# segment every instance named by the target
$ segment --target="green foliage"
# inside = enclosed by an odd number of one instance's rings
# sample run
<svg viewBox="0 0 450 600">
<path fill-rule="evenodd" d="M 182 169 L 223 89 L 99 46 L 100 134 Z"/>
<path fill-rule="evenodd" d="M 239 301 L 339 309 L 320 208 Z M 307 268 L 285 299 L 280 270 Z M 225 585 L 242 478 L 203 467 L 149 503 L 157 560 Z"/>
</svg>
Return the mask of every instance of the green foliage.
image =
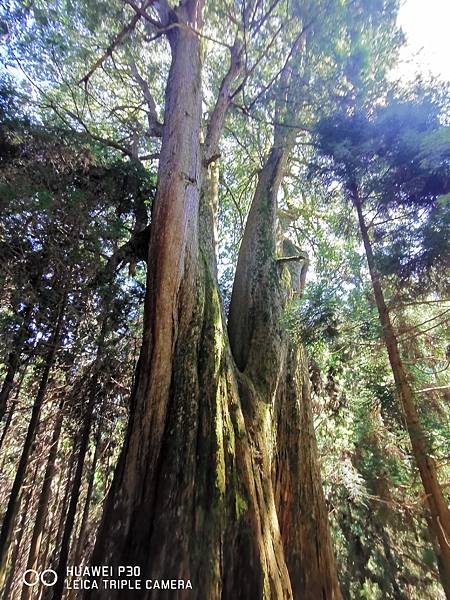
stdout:
<svg viewBox="0 0 450 600">
<path fill-rule="evenodd" d="M 317 127 L 318 142 L 324 158 L 313 172 L 323 174 L 326 186 L 338 180 L 351 200 L 357 188 L 366 210 L 375 214 L 372 224 L 378 268 L 384 274 L 397 276 L 403 283 L 414 282 L 419 291 L 437 289 L 436 269 L 448 266 L 449 244 L 448 234 L 449 206 L 445 199 L 450 190 L 450 145 L 449 128 L 443 124 L 446 94 L 439 96 L 435 91 L 418 89 L 412 92 L 413 98 L 387 98 L 388 103 L 371 110 L 354 110 L 351 114 L 343 113 L 322 120 Z"/>
</svg>

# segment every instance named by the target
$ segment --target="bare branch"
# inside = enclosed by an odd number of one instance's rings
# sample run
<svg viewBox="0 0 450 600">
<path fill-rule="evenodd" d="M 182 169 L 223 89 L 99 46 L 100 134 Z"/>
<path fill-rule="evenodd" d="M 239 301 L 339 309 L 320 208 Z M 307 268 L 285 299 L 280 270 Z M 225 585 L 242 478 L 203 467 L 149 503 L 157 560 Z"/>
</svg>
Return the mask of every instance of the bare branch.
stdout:
<svg viewBox="0 0 450 600">
<path fill-rule="evenodd" d="M 114 50 L 135 27 L 142 16 L 139 12 L 135 12 L 135 14 L 129 23 L 116 35 L 103 54 L 95 63 L 88 72 L 78 83 L 87 86 L 89 80 L 94 73 L 112 54 Z M 143 8 L 148 7 L 155 0 L 145 0 L 143 4 Z"/>
<path fill-rule="evenodd" d="M 148 109 L 148 116 L 149 134 L 158 137 L 162 137 L 162 125 L 159 121 L 156 109 L 156 104 L 150 90 L 147 82 L 140 74 L 133 58 L 130 62 L 131 73 L 139 85 L 143 93 Z"/>
<path fill-rule="evenodd" d="M 259 2 L 255 0 L 249 3 L 244 11 L 243 21 L 236 33 L 233 45 L 230 49 L 230 65 L 221 83 L 217 99 L 209 120 L 204 146 L 204 165 L 211 163 L 211 157 L 218 154 L 218 146 L 226 115 L 236 91 L 231 89 L 231 87 L 243 69 L 243 56 L 245 48 L 246 31 L 250 17 L 256 10 Z M 244 43 L 241 39 L 242 31 L 244 36 Z"/>
<path fill-rule="evenodd" d="M 140 156 L 138 158 L 140 161 L 155 160 L 159 159 L 159 153 L 150 153 L 152 154 L 148 154 Z"/>
<path fill-rule="evenodd" d="M 136 16 L 138 15 L 143 18 L 157 29 L 161 29 L 165 24 L 154 19 L 147 13 L 146 9 L 149 4 L 148 2 L 144 4 L 140 7 L 132 0 L 124 0 L 124 2 L 130 6 L 136 12 Z"/>
<path fill-rule="evenodd" d="M 141 261 L 147 261 L 148 247 L 150 232 L 150 225 L 148 225 L 140 231 L 134 232 L 130 240 L 118 248 L 109 258 L 106 264 L 103 268 L 97 275 L 96 281 L 100 280 L 109 281 L 119 268 L 134 260 Z"/>
<path fill-rule="evenodd" d="M 423 393 L 431 391 L 441 390 L 445 390 L 450 389 L 450 385 L 442 385 L 444 386 L 440 386 L 425 388 L 420 390 L 416 390 L 417 393 Z"/>
<path fill-rule="evenodd" d="M 101 136 L 92 132 L 80 117 L 72 112 L 66 109 L 66 112 L 68 116 L 76 120 L 83 128 L 88 135 L 94 140 L 120 151 L 125 155 L 131 157 L 133 156 L 132 150 L 129 148 L 122 145 L 114 140 Z M 68 128 L 74 132 L 78 132 L 67 119 L 61 111 L 51 99 L 48 105 Z"/>
<path fill-rule="evenodd" d="M 239 203 L 235 197 L 233 192 L 226 182 L 226 181 L 222 176 L 220 179 L 220 183 L 225 186 L 226 189 L 229 194 L 232 201 L 237 211 L 239 218 L 240 223 L 241 235 L 242 236 L 244 229 L 244 218 L 242 212 L 242 210 L 239 204 Z"/>
<path fill-rule="evenodd" d="M 283 264 L 291 262 L 305 262 L 303 261 L 308 260 L 307 257 L 306 252 L 295 256 L 291 256 L 283 257 L 276 258 L 276 262 L 279 264 Z"/>
<path fill-rule="evenodd" d="M 240 93 L 243 89 L 245 84 L 250 77 L 256 69 L 263 59 L 268 53 L 272 45 L 273 45 L 283 28 L 283 24 L 280 24 L 275 32 L 264 49 L 259 55 L 251 67 L 246 67 L 245 72 L 245 76 L 240 84 L 233 92 L 232 96 L 233 98 Z"/>
</svg>

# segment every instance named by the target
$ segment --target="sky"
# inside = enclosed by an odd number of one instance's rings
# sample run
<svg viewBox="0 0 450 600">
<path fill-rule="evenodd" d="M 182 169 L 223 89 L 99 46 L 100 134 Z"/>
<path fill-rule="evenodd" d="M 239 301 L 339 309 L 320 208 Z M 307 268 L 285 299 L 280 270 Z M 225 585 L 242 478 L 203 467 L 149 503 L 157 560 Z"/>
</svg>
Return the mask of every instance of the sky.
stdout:
<svg viewBox="0 0 450 600">
<path fill-rule="evenodd" d="M 397 72 L 407 79 L 412 78 L 418 71 L 425 75 L 431 74 L 445 80 L 450 81 L 450 0 L 403 0 L 398 17 L 398 23 L 406 35 L 407 39 L 407 45 L 400 53 L 401 63 Z"/>
</svg>

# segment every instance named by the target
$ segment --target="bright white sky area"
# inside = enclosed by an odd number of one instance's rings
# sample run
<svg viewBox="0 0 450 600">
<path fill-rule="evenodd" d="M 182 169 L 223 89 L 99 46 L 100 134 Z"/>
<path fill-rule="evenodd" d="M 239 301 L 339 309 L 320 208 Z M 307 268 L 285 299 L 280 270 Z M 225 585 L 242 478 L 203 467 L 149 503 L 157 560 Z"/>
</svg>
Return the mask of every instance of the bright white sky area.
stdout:
<svg viewBox="0 0 450 600">
<path fill-rule="evenodd" d="M 450 0 L 403 0 L 398 17 L 398 23 L 407 37 L 407 44 L 400 54 L 401 64 L 395 72 L 403 78 L 410 79 L 418 72 L 426 76 L 430 74 L 441 79 L 450 81 Z"/>
</svg>

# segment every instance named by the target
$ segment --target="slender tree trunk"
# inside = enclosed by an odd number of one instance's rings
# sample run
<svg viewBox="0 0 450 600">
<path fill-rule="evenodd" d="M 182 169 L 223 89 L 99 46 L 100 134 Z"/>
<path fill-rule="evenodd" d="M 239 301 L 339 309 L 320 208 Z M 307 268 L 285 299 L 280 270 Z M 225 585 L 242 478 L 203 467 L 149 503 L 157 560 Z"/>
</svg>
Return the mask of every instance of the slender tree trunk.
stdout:
<svg viewBox="0 0 450 600">
<path fill-rule="evenodd" d="M 46 521 L 47 517 L 51 492 L 51 487 L 54 475 L 60 434 L 61 433 L 63 418 L 63 402 L 61 402 L 54 427 L 42 488 L 38 503 L 28 557 L 26 569 L 37 569 L 39 554 Z M 33 591 L 32 587 L 24 585 L 22 589 L 21 600 L 30 600 Z"/>
<path fill-rule="evenodd" d="M 11 492 L 0 535 L 0 579 L 5 569 L 10 540 L 15 518 L 20 504 L 23 485 L 25 478 L 29 459 L 35 438 L 39 422 L 41 410 L 47 387 L 49 377 L 54 361 L 60 339 L 63 322 L 67 296 L 65 294 L 60 304 L 55 327 L 49 343 L 48 350 L 42 375 L 39 387 L 33 407 L 31 416 L 22 452 L 17 469 L 15 478 Z"/>
<path fill-rule="evenodd" d="M 32 312 L 32 307 L 28 306 L 24 312 L 22 323 L 13 342 L 13 349 L 10 353 L 8 359 L 8 369 L 0 391 L 0 421 L 2 420 L 7 408 L 7 404 L 9 396 L 14 385 L 14 380 L 17 372 L 20 367 L 20 359 L 23 349 L 23 345 L 27 338 L 29 330 L 29 326 Z"/>
<path fill-rule="evenodd" d="M 93 415 L 98 393 L 98 384 L 103 354 L 108 322 L 107 307 L 104 308 L 96 355 L 93 367 L 91 379 L 88 385 L 88 401 L 82 423 L 75 471 L 71 489 L 69 501 L 59 554 L 58 565 L 56 569 L 58 577 L 57 581 L 53 589 L 52 600 L 60 600 L 64 592 L 64 584 L 72 534 L 74 528 L 78 502 L 80 494 L 82 482 L 82 478 L 86 456 L 88 449 Z"/>
<path fill-rule="evenodd" d="M 19 366 L 20 351 L 14 351 L 9 354 L 8 361 L 8 369 L 0 391 L 0 422 L 5 414 L 7 409 L 7 404 L 9 396 L 14 384 L 14 380 L 17 370 Z"/>
<path fill-rule="evenodd" d="M 357 212 L 359 224 L 367 259 L 376 303 L 383 331 L 383 335 L 399 397 L 401 401 L 413 452 L 427 498 L 427 502 L 430 513 L 431 534 L 438 542 L 440 551 L 441 579 L 447 598 L 450 599 L 450 511 L 444 497 L 437 475 L 436 463 L 430 454 L 429 443 L 420 422 L 412 390 L 401 358 L 397 340 L 386 303 L 375 263 L 372 247 L 363 214 L 361 201 L 356 186 L 353 192 L 353 201 Z"/>
<path fill-rule="evenodd" d="M 60 550 L 58 564 L 56 570 L 58 579 L 53 589 L 52 600 L 61 600 L 64 592 L 64 584 L 72 534 L 75 522 L 77 508 L 82 481 L 83 470 L 88 449 L 93 413 L 95 404 L 97 383 L 97 373 L 95 373 L 90 388 L 90 396 L 83 421 L 75 470 L 70 496 Z"/>
<path fill-rule="evenodd" d="M 3 429 L 2 434 L 0 440 L 0 450 L 2 448 L 11 424 L 13 415 L 17 404 L 17 399 L 11 403 Z M 4 452 L 2 458 L 0 465 L 0 472 L 3 472 L 4 465 L 6 457 L 7 452 Z"/>
<path fill-rule="evenodd" d="M 100 456 L 101 444 L 101 427 L 99 426 L 97 434 L 94 454 L 92 462 L 86 495 L 82 517 L 74 557 L 73 564 L 78 565 L 82 556 L 86 535 L 90 505 L 94 488 L 95 474 L 98 460 Z"/>
<path fill-rule="evenodd" d="M 406 595 L 401 589 L 399 585 L 399 568 L 396 557 L 392 551 L 390 540 L 387 534 L 387 530 L 381 525 L 378 522 L 375 526 L 375 530 L 377 531 L 382 543 L 386 560 L 388 567 L 388 578 L 390 581 L 394 595 L 395 600 L 409 600 Z"/>
<path fill-rule="evenodd" d="M 24 368 L 17 386 L 15 395 L 7 414 L 7 417 L 5 422 L 0 440 L 0 451 L 3 446 L 4 441 L 6 437 L 10 427 L 18 401 L 18 399 L 22 384 L 25 377 L 27 367 L 26 363 Z M 2 466 L 3 468 L 3 461 Z"/>
<path fill-rule="evenodd" d="M 40 563 L 41 566 L 46 566 L 51 544 L 50 543 L 52 539 L 55 540 L 55 530 L 57 517 L 62 500 L 60 497 L 63 479 L 61 475 L 58 478 L 58 482 L 55 496 L 52 504 L 52 508 L 49 525 L 47 530 L 47 534 L 44 539 L 44 544 L 41 558 Z M 43 590 L 41 590 L 39 597 L 42 597 Z M 73 467 L 72 463 L 69 467 Z"/>
<path fill-rule="evenodd" d="M 52 568 L 56 569 L 57 562 L 57 558 L 59 555 L 59 550 L 61 545 L 61 541 L 65 525 L 69 498 L 72 485 L 72 474 L 77 456 L 75 444 L 74 442 L 67 468 L 65 471 L 67 474 L 67 478 L 64 491 L 64 495 L 61 502 L 60 516 L 56 535 L 54 539 L 54 546 L 52 552 Z M 51 588 L 47 588 L 45 595 L 44 593 L 45 598 L 49 598 L 51 593 Z"/>
<path fill-rule="evenodd" d="M 39 463 L 37 462 L 29 488 L 26 493 L 25 501 L 20 520 L 20 522 L 16 531 L 16 538 L 14 541 L 10 562 L 9 571 L 3 590 L 2 600 L 11 600 L 10 592 L 14 581 L 15 569 L 20 550 L 22 540 L 26 526 L 27 521 L 29 517 L 28 511 L 33 494 Z"/>
</svg>

